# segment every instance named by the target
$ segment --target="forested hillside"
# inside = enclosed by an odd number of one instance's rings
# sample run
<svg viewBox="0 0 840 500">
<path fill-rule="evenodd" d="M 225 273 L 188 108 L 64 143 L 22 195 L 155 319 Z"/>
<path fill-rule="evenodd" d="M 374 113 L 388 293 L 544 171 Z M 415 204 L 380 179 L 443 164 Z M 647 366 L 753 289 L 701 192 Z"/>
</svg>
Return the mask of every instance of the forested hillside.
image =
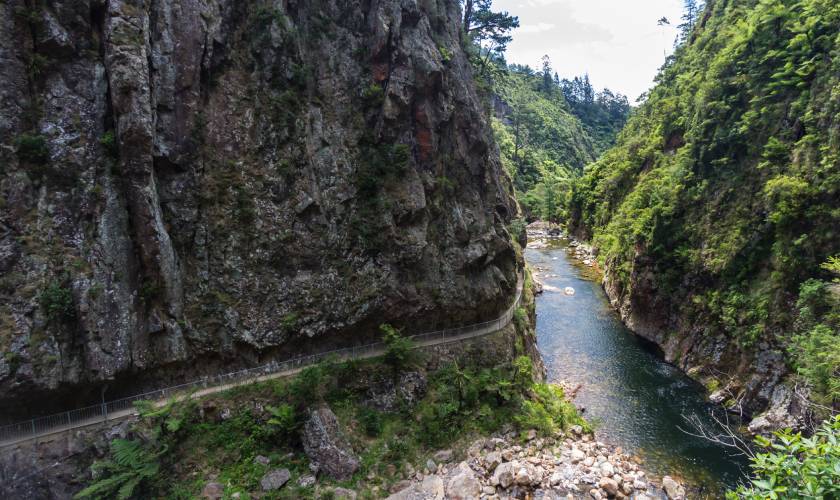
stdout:
<svg viewBox="0 0 840 500">
<path fill-rule="evenodd" d="M 579 236 L 592 239 L 607 273 L 606 289 L 632 328 L 665 346 L 667 357 L 704 378 L 712 389 L 726 390 L 717 397 L 750 413 L 771 405 L 784 411 L 768 418 L 795 425 L 780 414 L 803 413 L 793 392 L 810 393 L 819 413 L 840 405 L 840 306 L 840 192 L 840 4 L 833 0 L 719 0 L 709 2 L 673 57 L 664 66 L 646 103 L 632 117 L 615 147 L 587 169 L 574 188 L 570 225 Z"/>
<path fill-rule="evenodd" d="M 593 161 L 614 143 L 617 134 L 624 124 L 630 112 L 630 107 L 626 97 L 606 89 L 596 93 L 587 77 L 560 80 L 557 74 L 552 72 L 550 60 L 544 57 L 542 70 L 538 72 L 529 67 L 515 64 L 506 68 L 501 61 L 493 83 L 495 116 L 494 129 L 504 166 L 514 181 L 519 201 L 528 217 L 560 221 L 565 215 L 564 209 L 568 204 L 567 197 L 572 180 L 579 176 L 585 165 Z"/>
</svg>

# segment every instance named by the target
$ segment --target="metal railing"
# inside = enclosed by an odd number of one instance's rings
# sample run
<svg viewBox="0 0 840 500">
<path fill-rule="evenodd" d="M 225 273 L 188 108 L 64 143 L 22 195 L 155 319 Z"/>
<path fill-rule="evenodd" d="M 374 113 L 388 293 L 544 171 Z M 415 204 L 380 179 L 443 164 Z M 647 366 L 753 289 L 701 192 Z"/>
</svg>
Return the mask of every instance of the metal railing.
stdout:
<svg viewBox="0 0 840 500">
<path fill-rule="evenodd" d="M 0 427 L 0 447 L 55 433 L 128 416 L 136 413 L 134 403 L 142 400 L 159 401 L 196 392 L 200 395 L 221 391 L 234 386 L 282 376 L 326 360 L 341 361 L 369 358 L 384 353 L 386 345 L 381 341 L 366 345 L 349 347 L 311 355 L 297 357 L 281 362 L 274 361 L 261 366 L 199 379 L 186 383 L 73 410 L 28 420 Z M 509 324 L 521 302 L 523 279 L 519 275 L 514 302 L 501 317 L 493 320 L 466 326 L 417 334 L 409 337 L 418 348 L 460 341 L 485 335 L 501 330 Z"/>
</svg>

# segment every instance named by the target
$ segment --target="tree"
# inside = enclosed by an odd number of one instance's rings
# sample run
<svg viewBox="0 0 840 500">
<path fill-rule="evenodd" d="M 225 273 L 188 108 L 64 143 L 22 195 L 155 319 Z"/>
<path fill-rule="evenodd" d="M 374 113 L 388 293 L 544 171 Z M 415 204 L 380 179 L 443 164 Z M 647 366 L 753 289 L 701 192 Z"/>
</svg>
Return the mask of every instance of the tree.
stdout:
<svg viewBox="0 0 840 500">
<path fill-rule="evenodd" d="M 479 47 L 479 56 L 477 60 L 484 74 L 489 62 L 495 58 L 502 60 L 502 56 L 511 40 L 510 31 L 520 26 L 517 16 L 511 16 L 507 11 L 495 12 L 491 10 L 493 0 L 464 0 L 463 32 L 468 40 Z"/>
<path fill-rule="evenodd" d="M 696 0 L 684 0 L 684 12 L 681 18 L 683 22 L 678 26 L 679 32 L 677 44 L 682 44 L 688 41 L 701 11 L 704 5 Z M 662 18 L 660 21 L 660 25 L 662 25 L 662 20 L 664 19 L 667 24 L 667 18 Z"/>
<path fill-rule="evenodd" d="M 550 59 L 548 55 L 544 55 L 541 60 L 542 64 L 542 86 L 541 90 L 546 94 L 549 95 L 553 94 L 554 85 L 554 81 L 552 75 L 552 70 L 551 63 Z"/>
</svg>

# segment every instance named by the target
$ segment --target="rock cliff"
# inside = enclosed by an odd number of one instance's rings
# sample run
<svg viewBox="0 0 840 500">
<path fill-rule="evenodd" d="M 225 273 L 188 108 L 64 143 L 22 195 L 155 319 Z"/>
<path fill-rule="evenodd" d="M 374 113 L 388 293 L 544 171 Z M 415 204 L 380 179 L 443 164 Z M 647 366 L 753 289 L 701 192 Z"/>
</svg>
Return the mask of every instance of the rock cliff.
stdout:
<svg viewBox="0 0 840 500">
<path fill-rule="evenodd" d="M 283 0 L 248 2 L 228 0 L 9 0 L 0 5 L 0 260 L 0 418 L 9 419 L 97 399 L 105 384 L 111 397 L 167 382 L 301 352 L 351 345 L 375 334 L 378 323 L 391 322 L 410 331 L 489 319 L 505 307 L 516 285 L 517 259 L 505 225 L 517 210 L 461 46 L 458 3 L 444 0 Z"/>
</svg>

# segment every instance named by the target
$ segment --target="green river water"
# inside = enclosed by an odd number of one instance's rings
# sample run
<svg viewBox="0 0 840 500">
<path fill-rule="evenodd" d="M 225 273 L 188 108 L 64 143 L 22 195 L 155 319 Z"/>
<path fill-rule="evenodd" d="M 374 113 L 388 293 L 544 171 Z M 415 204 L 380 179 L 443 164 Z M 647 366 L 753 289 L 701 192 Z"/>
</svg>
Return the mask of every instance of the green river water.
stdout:
<svg viewBox="0 0 840 500">
<path fill-rule="evenodd" d="M 678 369 L 664 361 L 655 348 L 628 330 L 611 307 L 595 273 L 567 254 L 565 240 L 555 240 L 547 249 L 526 249 L 526 258 L 547 290 L 536 299 L 538 345 L 544 359 L 550 381 L 562 381 L 581 385 L 574 402 L 585 408 L 584 417 L 595 423 L 597 439 L 622 447 L 644 459 L 644 467 L 650 474 L 678 476 L 694 487 L 692 497 L 720 498 L 724 489 L 744 480 L 744 473 L 747 469 L 745 459 L 734 455 L 732 450 L 688 434 L 681 429 L 690 429 L 684 417 L 694 415 L 711 425 L 710 411 L 721 411 L 705 401 L 703 388 Z M 569 297 L 562 292 L 569 285 L 577 292 Z"/>
</svg>

